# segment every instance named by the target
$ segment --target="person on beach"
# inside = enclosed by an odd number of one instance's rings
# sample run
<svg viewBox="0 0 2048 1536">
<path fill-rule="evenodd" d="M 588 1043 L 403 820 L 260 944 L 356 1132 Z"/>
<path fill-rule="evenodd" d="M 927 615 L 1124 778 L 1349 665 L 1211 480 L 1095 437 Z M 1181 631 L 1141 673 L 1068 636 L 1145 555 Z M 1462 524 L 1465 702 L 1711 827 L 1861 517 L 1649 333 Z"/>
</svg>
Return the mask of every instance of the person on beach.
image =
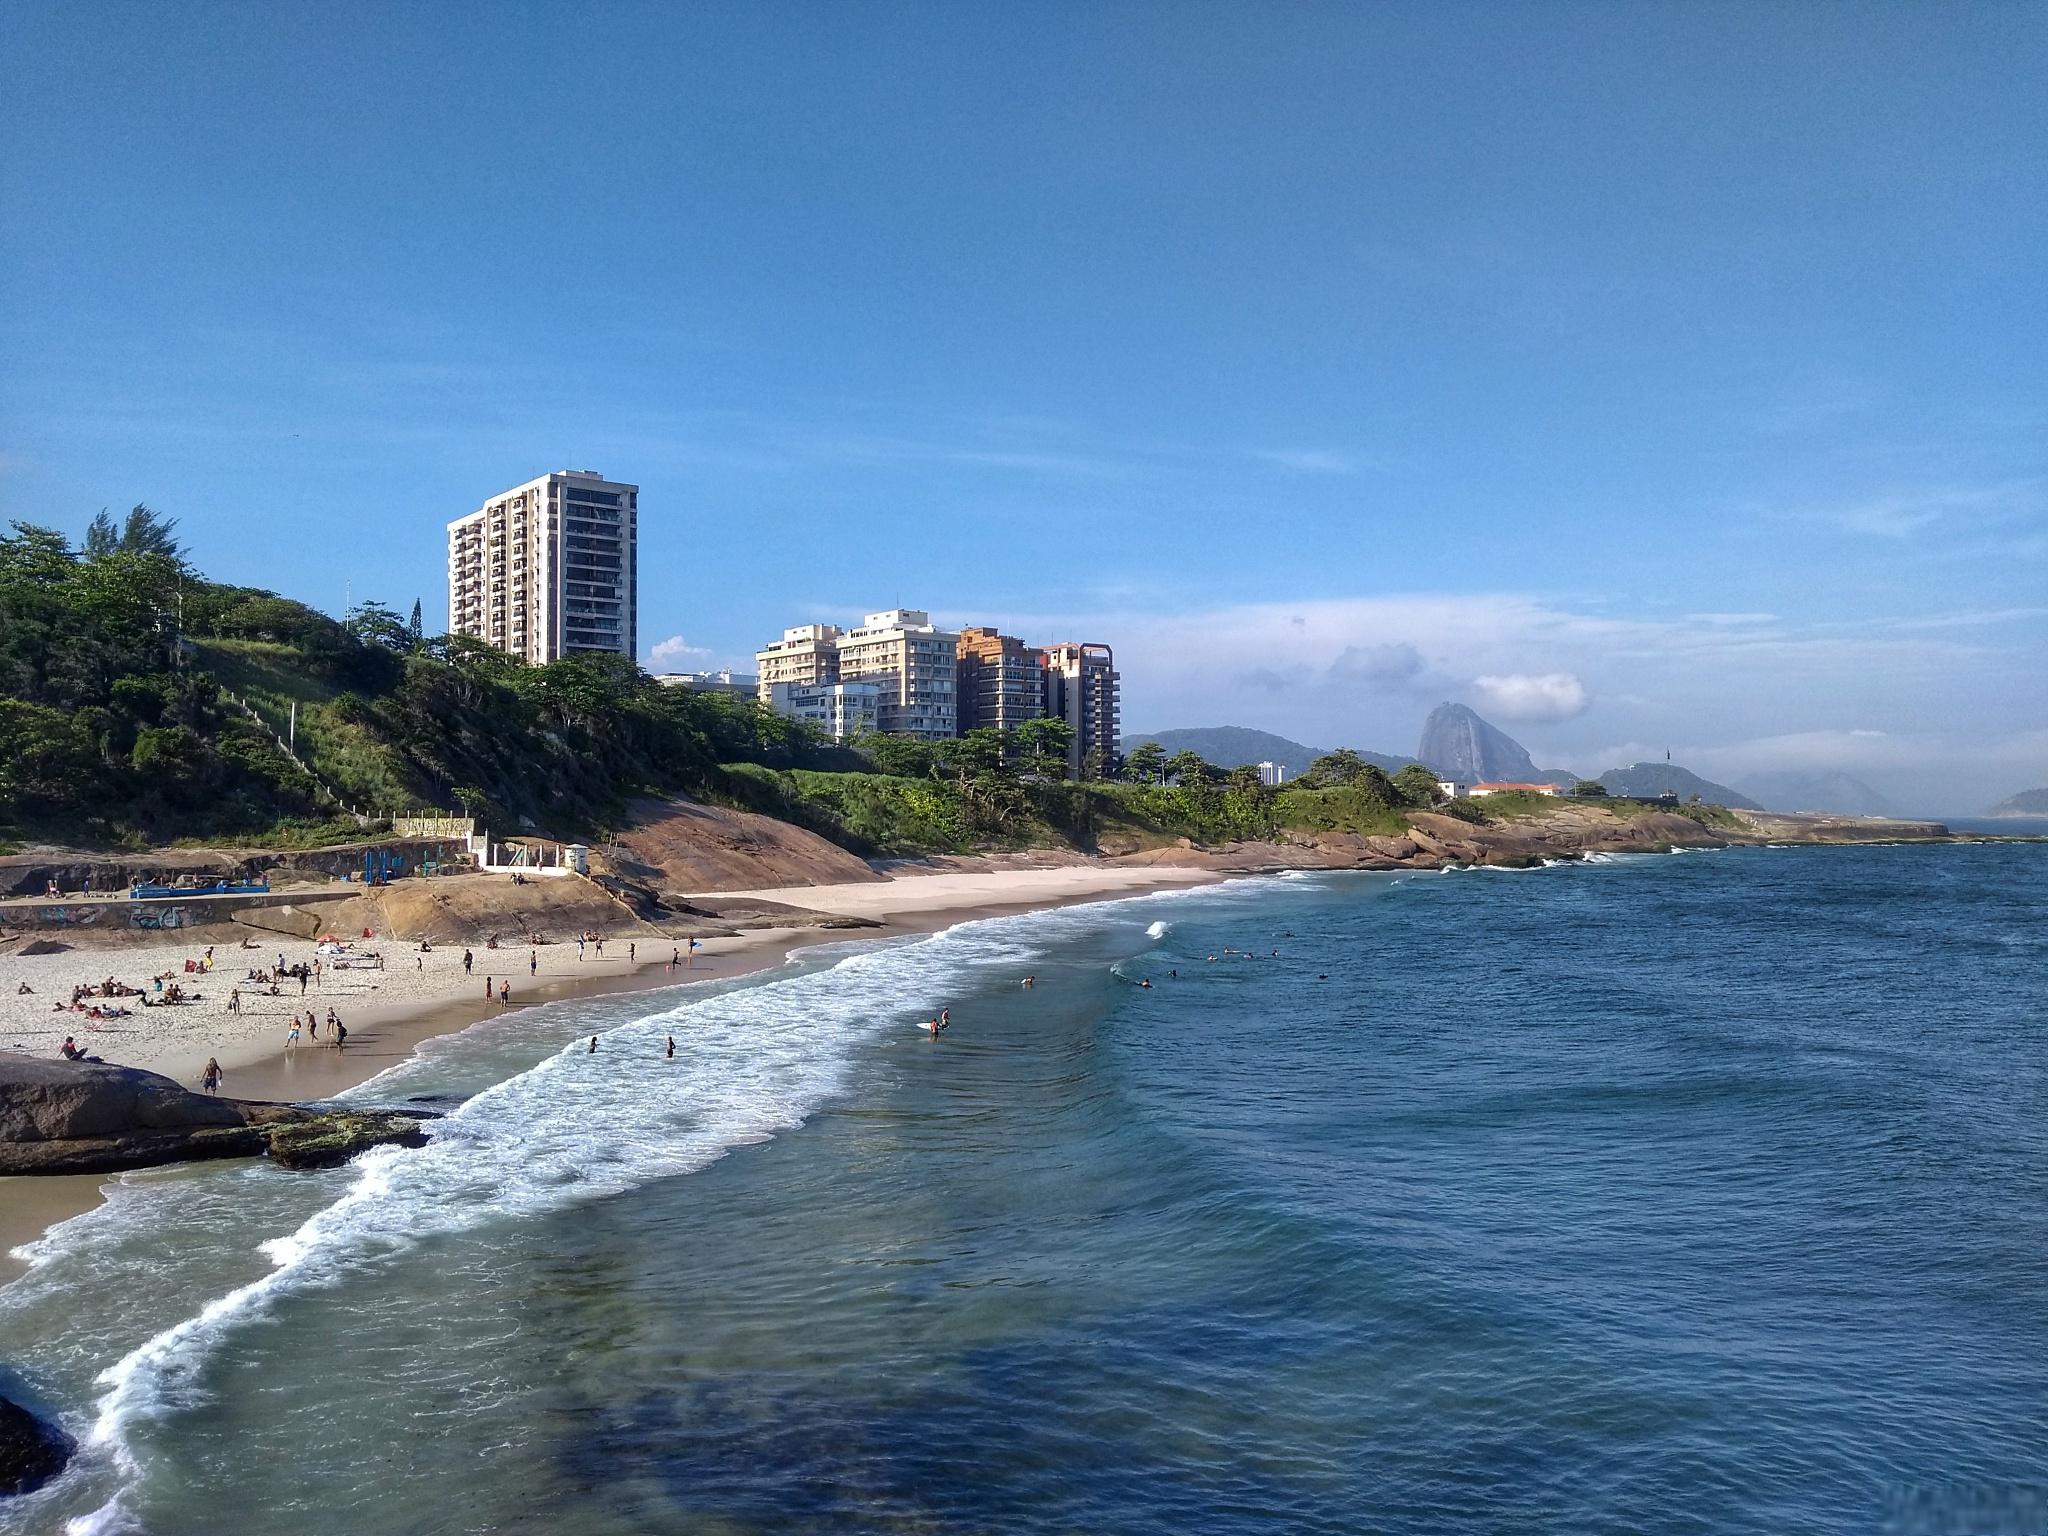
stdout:
<svg viewBox="0 0 2048 1536">
<path fill-rule="evenodd" d="M 537 975 L 537 952 L 530 950 L 529 959 L 529 972 L 530 978 Z"/>
<path fill-rule="evenodd" d="M 666 1050 L 666 1057 L 673 1060 L 675 1053 L 675 1042 L 672 1035 L 667 1037 Z"/>
<path fill-rule="evenodd" d="M 348 1033 L 347 1029 L 340 1021 L 338 1017 L 333 1017 L 331 1021 L 335 1039 L 335 1046 L 338 1052 L 344 1049 Z"/>
<path fill-rule="evenodd" d="M 300 1042 L 301 1026 L 297 1015 L 293 1014 L 286 1042 L 287 1049 L 295 1048 Z"/>
<path fill-rule="evenodd" d="M 307 968 L 303 965 L 296 968 L 302 996 L 306 994 L 310 978 L 310 974 Z"/>
<path fill-rule="evenodd" d="M 584 956 L 586 940 L 584 936 L 579 935 L 577 942 L 577 958 L 579 963 L 583 960 Z"/>
<path fill-rule="evenodd" d="M 216 1058 L 210 1057 L 203 1070 L 201 1084 L 204 1091 L 210 1094 L 216 1094 L 223 1077 L 223 1073 Z"/>
<path fill-rule="evenodd" d="M 485 1001 L 490 1001 L 494 991 L 494 985 L 492 976 L 487 975 L 485 979 L 484 992 Z"/>
<path fill-rule="evenodd" d="M 629 963 L 636 962 L 637 954 L 637 942 L 629 942 Z"/>
<path fill-rule="evenodd" d="M 233 987 L 230 992 L 227 1004 L 227 1011 L 232 1014 L 239 1014 L 241 1010 L 241 996 L 239 987 Z"/>
<path fill-rule="evenodd" d="M 680 952 L 679 948 L 672 947 L 672 952 L 671 959 L 668 963 L 667 970 L 671 974 L 680 960 Z"/>
<path fill-rule="evenodd" d="M 461 959 L 466 976 L 471 974 L 473 966 L 473 953 L 466 948 Z"/>
<path fill-rule="evenodd" d="M 686 968 L 692 967 L 694 963 L 694 954 L 701 947 L 699 941 L 691 936 L 687 941 L 687 951 Z"/>
<path fill-rule="evenodd" d="M 306 1017 L 308 1027 L 307 1032 L 310 1039 L 315 1040 L 319 1039 L 319 1021 L 315 1013 L 310 1008 Z"/>
<path fill-rule="evenodd" d="M 601 936 L 597 936 L 594 940 L 594 946 L 596 955 L 601 958 L 604 951 L 604 942 Z"/>
<path fill-rule="evenodd" d="M 509 1005 L 509 979 L 500 982 L 499 999 L 501 1006 Z"/>
<path fill-rule="evenodd" d="M 336 1034 L 340 1029 L 340 1018 L 331 1006 L 326 1013 L 326 1022 L 331 1034 Z"/>
<path fill-rule="evenodd" d="M 317 990 L 321 984 L 323 969 L 322 961 L 316 956 L 311 966 L 314 986 Z"/>
</svg>

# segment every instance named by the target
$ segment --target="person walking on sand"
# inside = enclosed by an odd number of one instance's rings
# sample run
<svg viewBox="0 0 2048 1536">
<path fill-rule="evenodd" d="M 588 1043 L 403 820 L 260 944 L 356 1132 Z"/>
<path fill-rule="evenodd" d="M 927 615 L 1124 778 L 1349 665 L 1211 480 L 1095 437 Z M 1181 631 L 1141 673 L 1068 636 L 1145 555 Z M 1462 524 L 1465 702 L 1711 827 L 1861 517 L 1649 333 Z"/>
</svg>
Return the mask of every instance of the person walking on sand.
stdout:
<svg viewBox="0 0 2048 1536">
<path fill-rule="evenodd" d="M 297 979 L 299 980 L 302 997 L 306 994 L 310 978 L 309 970 L 301 965 L 297 970 Z"/>
<path fill-rule="evenodd" d="M 217 1059 L 210 1057 L 203 1070 L 201 1081 L 204 1091 L 210 1094 L 217 1094 L 223 1075 Z"/>
<path fill-rule="evenodd" d="M 579 963 L 583 961 L 585 949 L 586 939 L 583 935 L 579 935 L 577 942 L 577 958 Z"/>
<path fill-rule="evenodd" d="M 230 992 L 227 1004 L 227 1011 L 232 1014 L 239 1014 L 241 1010 L 241 998 L 239 987 L 233 987 Z"/>
<path fill-rule="evenodd" d="M 537 951 L 530 951 L 529 958 L 529 974 L 531 978 L 537 975 Z"/>
<path fill-rule="evenodd" d="M 300 1042 L 301 1028 L 298 1016 L 293 1013 L 286 1043 L 287 1049 L 295 1048 Z"/>
<path fill-rule="evenodd" d="M 461 959 L 465 975 L 471 974 L 473 966 L 473 952 L 466 948 Z"/>
<path fill-rule="evenodd" d="M 331 1033 L 336 1033 L 340 1028 L 340 1020 L 338 1015 L 331 1006 L 326 1012 L 326 1022 Z"/>
<path fill-rule="evenodd" d="M 322 961 L 316 956 L 312 963 L 312 972 L 314 988 L 318 989 L 321 985 L 323 973 Z"/>
<path fill-rule="evenodd" d="M 686 969 L 694 966 L 694 956 L 697 950 L 701 947 L 699 941 L 691 936 L 687 941 L 687 950 Z"/>
<path fill-rule="evenodd" d="M 485 979 L 484 994 L 486 1001 L 490 1001 L 494 990 L 493 979 L 488 973 Z"/>
<path fill-rule="evenodd" d="M 629 963 L 636 963 L 637 955 L 637 942 L 629 942 Z"/>
</svg>

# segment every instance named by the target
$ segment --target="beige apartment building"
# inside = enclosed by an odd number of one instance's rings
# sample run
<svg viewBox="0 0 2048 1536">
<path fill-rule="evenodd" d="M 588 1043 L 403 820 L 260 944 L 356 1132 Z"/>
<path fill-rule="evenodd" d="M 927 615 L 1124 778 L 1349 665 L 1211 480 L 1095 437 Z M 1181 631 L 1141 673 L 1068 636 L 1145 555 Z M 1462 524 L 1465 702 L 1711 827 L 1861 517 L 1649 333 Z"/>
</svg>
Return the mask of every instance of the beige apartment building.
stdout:
<svg viewBox="0 0 2048 1536">
<path fill-rule="evenodd" d="M 1120 733 L 1120 683 L 1111 648 L 1106 644 L 1068 642 L 1046 648 L 1041 654 L 1044 678 L 1045 714 L 1065 720 L 1075 731 L 1069 750 L 1069 772 L 1078 778 L 1092 756 L 1099 753 L 1102 762 L 1113 762 L 1118 756 Z"/>
<path fill-rule="evenodd" d="M 633 657 L 637 652 L 637 486 L 609 481 L 593 471 L 561 471 L 539 477 L 490 499 L 477 511 L 448 524 L 449 633 L 474 638 L 537 665 L 577 652 L 606 651 Z"/>
<path fill-rule="evenodd" d="M 842 632 L 837 625 L 812 624 L 785 629 L 782 639 L 757 652 L 758 698 L 765 705 L 772 705 L 775 685 L 828 686 L 839 681 L 838 647 Z"/>
<path fill-rule="evenodd" d="M 1020 640 L 986 627 L 969 627 L 960 632 L 958 644 L 958 728 L 962 734 L 977 728 L 1013 729 L 1024 721 L 1041 717 L 1046 713 L 1042 653 Z"/>
<path fill-rule="evenodd" d="M 882 685 L 877 724 L 881 732 L 942 740 L 958 734 L 957 695 L 957 634 L 935 628 L 925 610 L 894 609 L 867 615 L 861 625 L 843 635 L 837 644 L 840 681 L 868 681 Z"/>
<path fill-rule="evenodd" d="M 782 639 L 756 652 L 760 702 L 783 713 L 793 713 L 793 701 L 804 700 L 815 706 L 825 695 L 809 691 L 858 682 L 874 685 L 875 725 L 882 732 L 940 739 L 957 735 L 957 635 L 934 627 L 925 611 L 898 609 L 867 615 L 861 626 L 845 631 L 834 625 L 813 624 L 786 629 Z M 863 690 L 853 714 L 841 718 L 864 719 L 867 694 Z"/>
</svg>

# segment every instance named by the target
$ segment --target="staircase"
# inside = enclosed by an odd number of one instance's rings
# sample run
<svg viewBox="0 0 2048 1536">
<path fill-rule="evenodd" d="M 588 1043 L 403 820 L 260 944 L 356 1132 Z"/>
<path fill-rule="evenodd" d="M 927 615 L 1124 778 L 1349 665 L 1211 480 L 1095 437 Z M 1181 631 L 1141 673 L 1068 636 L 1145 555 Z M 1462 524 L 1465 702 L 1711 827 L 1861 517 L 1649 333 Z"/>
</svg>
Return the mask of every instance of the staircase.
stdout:
<svg viewBox="0 0 2048 1536">
<path fill-rule="evenodd" d="M 352 815 L 359 825 L 367 824 L 371 819 L 360 807 L 348 801 L 297 754 L 291 744 L 250 704 L 225 686 L 220 686 L 218 694 L 268 734 L 292 764 L 307 776 L 315 786 L 315 800 Z"/>
</svg>

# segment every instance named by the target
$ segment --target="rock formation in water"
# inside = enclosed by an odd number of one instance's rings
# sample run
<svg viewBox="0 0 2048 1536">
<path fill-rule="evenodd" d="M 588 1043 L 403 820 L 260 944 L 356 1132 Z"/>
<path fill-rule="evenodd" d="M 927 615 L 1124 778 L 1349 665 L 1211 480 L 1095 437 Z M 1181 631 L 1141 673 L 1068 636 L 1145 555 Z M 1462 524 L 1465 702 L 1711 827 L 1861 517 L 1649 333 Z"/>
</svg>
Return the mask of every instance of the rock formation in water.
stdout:
<svg viewBox="0 0 2048 1536">
<path fill-rule="evenodd" d="M 59 1473 L 68 1462 L 73 1445 L 62 1431 L 5 1398 L 0 1396 L 0 1496 L 18 1495 L 34 1491 Z"/>
<path fill-rule="evenodd" d="M 1574 776 L 1564 771 L 1538 769 L 1525 748 L 1464 705 L 1448 702 L 1436 706 L 1425 723 L 1416 756 L 1445 776 L 1464 782 L 1541 782 L 1570 783 Z"/>
<path fill-rule="evenodd" d="M 344 1161 L 368 1147 L 390 1142 L 417 1146 L 425 1141 L 421 1112 L 307 1107 L 219 1098 L 196 1093 L 161 1075 L 108 1064 L 0 1058 L 0 1175 L 110 1172 L 175 1162 L 266 1154 L 288 1167 L 321 1167 Z"/>
</svg>

